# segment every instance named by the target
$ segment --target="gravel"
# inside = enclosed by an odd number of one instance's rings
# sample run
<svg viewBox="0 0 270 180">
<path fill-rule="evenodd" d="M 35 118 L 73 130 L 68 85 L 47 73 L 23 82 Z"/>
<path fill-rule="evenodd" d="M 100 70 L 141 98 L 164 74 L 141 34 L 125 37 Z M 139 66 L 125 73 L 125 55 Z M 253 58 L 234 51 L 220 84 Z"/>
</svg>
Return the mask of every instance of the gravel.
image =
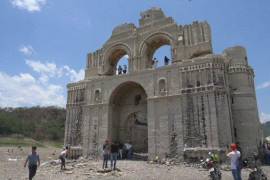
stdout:
<svg viewBox="0 0 270 180">
<path fill-rule="evenodd" d="M 38 148 L 38 152 L 40 156 L 42 165 L 39 167 L 34 180 L 82 180 L 95 179 L 110 180 L 114 179 L 125 180 L 205 180 L 209 179 L 208 175 L 208 171 L 184 164 L 174 165 L 170 165 L 169 163 L 159 164 L 150 163 L 143 161 L 121 160 L 117 162 L 117 170 L 111 172 L 110 169 L 102 170 L 102 160 L 89 160 L 81 158 L 81 159 L 74 161 L 67 161 L 66 170 L 60 170 L 59 162 L 57 159 L 60 149 L 52 148 Z M 0 147 L 0 180 L 26 180 L 28 175 L 28 169 L 23 167 L 23 164 L 27 155 L 31 149 L 29 148 Z M 222 171 L 222 180 L 232 180 L 231 171 Z M 249 170 L 245 169 L 242 172 L 242 176 L 243 180 L 247 179 Z M 269 178 L 270 176 L 270 166 L 264 166 L 263 169 Z M 14 152 L 10 152 L 12 148 Z"/>
</svg>

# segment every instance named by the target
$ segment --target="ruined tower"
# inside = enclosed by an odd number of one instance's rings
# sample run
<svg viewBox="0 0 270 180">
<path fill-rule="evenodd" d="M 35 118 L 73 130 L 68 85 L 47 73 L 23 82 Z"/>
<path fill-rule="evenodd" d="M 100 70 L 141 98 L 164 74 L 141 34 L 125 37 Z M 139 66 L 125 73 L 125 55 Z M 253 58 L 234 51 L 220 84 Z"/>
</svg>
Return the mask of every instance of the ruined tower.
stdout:
<svg viewBox="0 0 270 180">
<path fill-rule="evenodd" d="M 185 151 L 196 148 L 204 151 L 215 150 L 224 150 L 230 143 L 239 141 L 245 154 L 256 150 L 261 139 L 261 129 L 258 116 L 256 98 L 254 86 L 254 72 L 248 64 L 245 49 L 238 46 L 226 49 L 223 54 L 214 54 L 212 49 L 210 25 L 206 22 L 194 22 L 188 25 L 179 25 L 170 17 L 165 16 L 160 8 L 153 8 L 141 13 L 138 27 L 131 23 L 125 23 L 114 28 L 111 36 L 101 48 L 88 54 L 84 80 L 68 84 L 67 113 L 65 135 L 65 143 L 74 146 L 81 145 L 85 156 L 97 156 L 101 151 L 102 143 L 107 139 L 124 143 L 129 141 L 134 147 L 135 152 L 147 152 L 150 159 L 158 155 L 159 157 L 172 156 L 182 157 Z M 171 64 L 158 68 L 153 68 L 153 55 L 156 50 L 163 45 L 171 45 Z M 116 64 L 123 55 L 128 55 L 128 74 L 116 75 Z"/>
</svg>

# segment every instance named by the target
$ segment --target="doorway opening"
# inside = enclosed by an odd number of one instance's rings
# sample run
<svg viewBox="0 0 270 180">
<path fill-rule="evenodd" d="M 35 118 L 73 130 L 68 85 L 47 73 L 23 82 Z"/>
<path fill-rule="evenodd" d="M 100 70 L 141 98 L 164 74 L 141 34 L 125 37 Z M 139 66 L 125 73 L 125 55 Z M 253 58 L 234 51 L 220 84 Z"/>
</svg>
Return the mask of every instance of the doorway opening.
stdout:
<svg viewBox="0 0 270 180">
<path fill-rule="evenodd" d="M 117 142 L 123 144 L 127 143 L 131 144 L 135 153 L 148 153 L 148 133 L 147 110 L 147 96 L 145 91 L 142 86 L 134 82 L 125 82 L 117 87 L 113 92 L 110 99 L 109 136 L 112 141 Z"/>
</svg>

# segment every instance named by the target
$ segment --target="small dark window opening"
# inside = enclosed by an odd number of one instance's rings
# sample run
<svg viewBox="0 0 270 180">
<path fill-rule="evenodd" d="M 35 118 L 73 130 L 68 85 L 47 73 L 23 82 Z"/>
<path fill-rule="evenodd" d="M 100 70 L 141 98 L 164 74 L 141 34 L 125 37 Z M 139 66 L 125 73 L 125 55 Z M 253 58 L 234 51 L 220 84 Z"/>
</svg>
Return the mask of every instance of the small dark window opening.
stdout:
<svg viewBox="0 0 270 180">
<path fill-rule="evenodd" d="M 218 78 L 218 83 L 219 85 L 223 85 L 224 84 L 224 80 L 222 75 L 219 75 Z"/>
<path fill-rule="evenodd" d="M 235 127 L 234 129 L 234 135 L 236 139 L 237 137 L 237 132 Z"/>
<path fill-rule="evenodd" d="M 189 88 L 193 88 L 193 85 L 192 84 L 188 84 L 187 88 L 188 87 Z"/>
<path fill-rule="evenodd" d="M 231 97 L 231 103 L 234 104 L 234 99 L 235 98 Z"/>
<path fill-rule="evenodd" d="M 198 82 L 196 84 L 198 88 L 200 85 L 200 81 L 196 81 Z"/>
<path fill-rule="evenodd" d="M 140 103 L 141 99 L 141 95 L 136 95 L 134 100 L 134 104 L 137 105 Z"/>
<path fill-rule="evenodd" d="M 95 93 L 95 100 L 96 102 L 100 102 L 101 100 L 101 94 L 100 90 L 96 90 Z"/>
</svg>

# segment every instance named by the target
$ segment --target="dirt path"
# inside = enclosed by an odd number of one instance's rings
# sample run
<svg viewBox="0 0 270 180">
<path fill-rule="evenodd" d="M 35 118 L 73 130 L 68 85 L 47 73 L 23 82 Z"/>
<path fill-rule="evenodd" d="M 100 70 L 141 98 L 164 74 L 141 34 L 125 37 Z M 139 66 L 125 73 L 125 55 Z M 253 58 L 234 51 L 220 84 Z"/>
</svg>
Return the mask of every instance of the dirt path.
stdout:
<svg viewBox="0 0 270 180">
<path fill-rule="evenodd" d="M 201 180 L 208 179 L 208 172 L 204 170 L 185 166 L 184 165 L 170 166 L 154 164 L 150 164 L 144 161 L 129 161 L 125 160 L 119 161 L 117 165 L 120 171 L 108 172 L 106 173 L 100 172 L 101 168 L 101 161 L 87 160 L 83 159 L 73 162 L 68 162 L 66 171 L 60 171 L 60 165 L 55 163 L 56 162 L 50 163 L 53 159 L 57 159 L 58 153 L 61 150 L 54 148 L 38 148 L 38 152 L 40 155 L 42 162 L 42 166 L 38 170 L 35 180 L 80 180 L 97 179 L 110 180 L 114 179 L 125 180 Z M 26 156 L 28 154 L 29 148 L 17 149 L 19 148 L 13 148 L 13 152 L 7 152 L 12 150 L 10 148 L 4 147 L 0 147 L 0 180 L 27 180 L 27 168 L 23 168 L 23 164 Z M 232 179 L 230 171 L 222 171 L 222 180 L 230 180 Z M 242 171 L 243 180 L 247 180 L 248 173 L 247 169 Z M 264 167 L 264 170 L 270 178 L 270 167 Z"/>
</svg>

